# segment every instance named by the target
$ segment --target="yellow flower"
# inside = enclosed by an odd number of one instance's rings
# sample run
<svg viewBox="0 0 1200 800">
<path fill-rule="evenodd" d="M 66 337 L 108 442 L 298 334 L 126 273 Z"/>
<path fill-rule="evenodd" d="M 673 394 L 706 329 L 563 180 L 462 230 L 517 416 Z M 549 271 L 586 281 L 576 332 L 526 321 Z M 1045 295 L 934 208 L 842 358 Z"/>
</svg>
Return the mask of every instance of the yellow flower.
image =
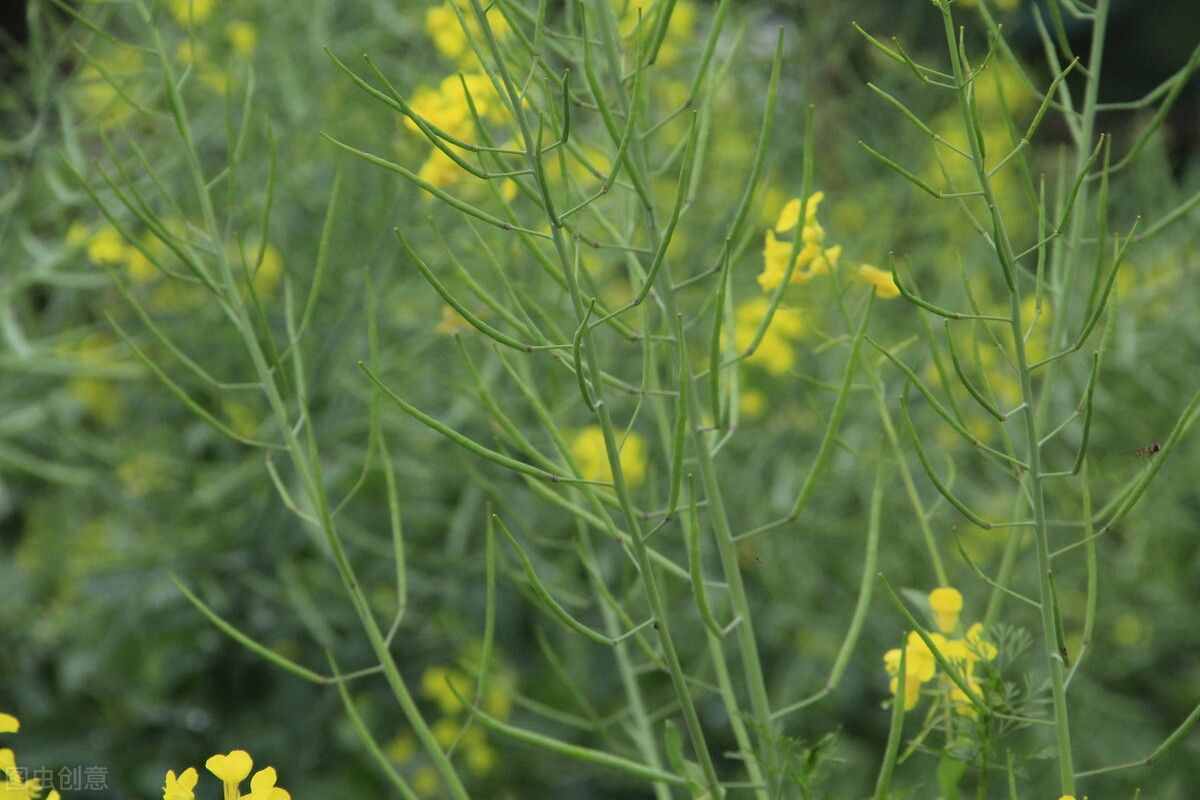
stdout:
<svg viewBox="0 0 1200 800">
<path fill-rule="evenodd" d="M 585 479 L 599 481 L 612 481 L 613 477 L 609 461 L 603 432 L 599 426 L 591 425 L 579 431 L 575 436 L 570 445 L 571 454 Z M 646 460 L 644 444 L 641 436 L 634 432 L 630 432 L 623 439 L 618 431 L 617 437 L 620 448 L 619 463 L 627 485 L 631 488 L 636 488 L 644 479 L 646 468 Z"/>
<path fill-rule="evenodd" d="M 418 769 L 414 774 L 412 783 L 412 787 L 415 793 L 421 797 L 432 797 L 437 793 L 440 782 L 437 771 L 431 767 L 426 766 Z"/>
<path fill-rule="evenodd" d="M 282 276 L 283 271 L 282 258 L 279 251 L 272 244 L 267 244 L 264 250 L 262 260 L 254 277 L 254 287 L 260 297 L 271 294 L 278 284 Z"/>
<path fill-rule="evenodd" d="M 19 721 L 15 716 L 5 713 L 0 713 L 0 733 L 18 733 L 20 725 Z"/>
<path fill-rule="evenodd" d="M 251 791 L 243 800 L 292 800 L 289 792 L 276 786 L 277 778 L 276 770 L 271 766 L 257 772 L 251 779 Z"/>
<path fill-rule="evenodd" d="M 920 637 L 913 631 L 907 638 L 905 648 L 905 690 L 904 701 L 906 710 L 910 710 L 918 703 L 921 686 L 933 678 L 936 670 L 936 663 L 931 652 Z M 893 696 L 897 695 L 899 679 L 899 669 L 901 658 L 901 649 L 895 648 L 885 652 L 883 658 L 885 669 L 891 677 L 889 688 Z"/>
<path fill-rule="evenodd" d="M 215 0 L 169 0 L 168 7 L 171 14 L 179 25 L 187 26 L 193 23 L 200 24 L 207 20 L 211 14 L 215 5 Z"/>
<path fill-rule="evenodd" d="M 747 359 L 748 363 L 760 366 L 773 375 L 786 374 L 794 366 L 795 358 L 792 343 L 804 335 L 807 327 L 802 316 L 796 310 L 780 305 L 776 310 L 764 335 L 753 355 Z M 770 306 L 768 299 L 760 296 L 739 305 L 735 313 L 734 336 L 735 345 L 740 352 L 747 350 L 753 342 L 756 333 Z"/>
<path fill-rule="evenodd" d="M 762 391 L 752 390 L 741 390 L 739 398 L 739 409 L 742 414 L 748 417 L 757 417 L 761 415 L 766 405 L 766 398 Z"/>
<path fill-rule="evenodd" d="M 919 700 L 922 683 L 920 680 L 906 677 L 905 684 L 904 707 L 906 711 L 913 709 Z M 898 677 L 893 677 L 889 683 L 889 690 L 893 696 L 897 696 L 898 682 Z"/>
<path fill-rule="evenodd" d="M 481 775 L 485 774 L 491 770 L 495 763 L 495 752 L 485 741 L 470 742 L 466 748 L 466 759 L 468 768 L 476 774 Z"/>
<path fill-rule="evenodd" d="M 177 777 L 172 769 L 167 771 L 163 791 L 163 800 L 194 800 L 194 790 L 198 780 L 198 774 L 195 768 L 189 767 Z"/>
<path fill-rule="evenodd" d="M 414 741 L 411 735 L 407 734 L 403 734 L 395 737 L 387 746 L 386 749 L 387 754 L 392 760 L 398 764 L 403 764 L 409 761 L 413 756 L 416 750 Z"/>
<path fill-rule="evenodd" d="M 415 113 L 433 125 L 458 138 L 470 138 L 474 129 L 474 121 L 467 98 L 468 93 L 480 117 L 495 122 L 504 121 L 505 106 L 488 75 L 479 71 L 460 75 L 456 74 L 444 78 L 437 87 L 422 87 L 415 91 L 409 104 Z M 410 131 L 421 132 L 419 127 L 410 117 L 404 117 L 404 124 Z"/>
<path fill-rule="evenodd" d="M 697 14 L 694 4 L 685 0 L 680 0 L 674 6 L 674 10 L 668 23 L 666 35 L 659 50 L 657 65 L 667 66 L 677 62 L 683 53 L 683 48 L 692 41 Z M 612 0 L 612 5 L 619 18 L 619 32 L 622 37 L 630 37 L 638 27 L 639 7 L 649 4 L 640 4 L 631 0 Z M 643 18 L 643 30 L 650 30 L 657 23 L 655 18 L 647 19 Z"/>
<path fill-rule="evenodd" d="M 118 465 L 117 474 L 127 495 L 135 498 L 144 496 L 164 485 L 167 480 L 165 465 L 162 459 L 151 453 L 140 452 Z"/>
<path fill-rule="evenodd" d="M 454 185 L 467 173 L 452 159 L 439 149 L 433 148 L 418 172 L 419 178 L 438 188 L 446 188 Z M 423 199 L 430 200 L 430 195 L 424 194 Z"/>
<path fill-rule="evenodd" d="M 126 271 L 133 282 L 140 284 L 150 283 L 158 277 L 158 272 L 152 261 L 140 250 L 134 247 L 129 247 L 125 255 Z"/>
<path fill-rule="evenodd" d="M 507 718 L 511 711 L 513 700 L 513 688 L 511 679 L 492 678 L 489 682 L 484 698 L 483 705 L 486 711 L 493 716 L 502 719 Z"/>
<path fill-rule="evenodd" d="M 215 754 L 207 760 L 205 765 L 209 772 L 221 780 L 225 787 L 226 798 L 237 796 L 239 784 L 249 775 L 253 766 L 252 757 L 244 750 L 234 750 L 227 754 Z"/>
<path fill-rule="evenodd" d="M 77 247 L 87 242 L 90 238 L 91 234 L 86 225 L 78 222 L 72 222 L 69 226 L 65 237 L 67 244 L 73 247 Z"/>
<path fill-rule="evenodd" d="M 442 717 L 433 724 L 432 731 L 434 737 L 442 747 L 448 749 L 455 741 L 459 736 L 461 729 L 459 722 L 452 718 L 446 717 Z"/>
<path fill-rule="evenodd" d="M 452 335 L 472 330 L 473 326 L 456 310 L 452 307 L 444 304 L 441 310 L 441 319 L 434 328 L 435 332 L 447 335 Z"/>
<path fill-rule="evenodd" d="M 454 714 L 462 709 L 462 703 L 449 686 L 448 681 L 458 688 L 466 685 L 466 679 L 458 671 L 439 666 L 428 668 L 421 677 L 422 695 L 436 702 L 444 714 Z"/>
<path fill-rule="evenodd" d="M 68 382 L 67 390 L 71 397 L 93 417 L 103 425 L 110 426 L 118 422 L 125 408 L 123 397 L 112 382 L 97 378 L 77 377 Z"/>
<path fill-rule="evenodd" d="M 1135 613 L 1127 611 L 1118 615 L 1113 626 L 1113 640 L 1122 647 L 1134 647 L 1145 637 L 1145 628 L 1140 617 Z"/>
<path fill-rule="evenodd" d="M 130 116 L 134 109 L 113 84 L 119 84 L 126 96 L 137 94 L 132 87 L 144 74 L 142 53 L 131 48 L 120 48 L 107 52 L 102 52 L 94 58 L 96 63 L 89 63 L 79 70 L 79 80 L 73 92 L 77 104 L 87 116 L 97 118 L 106 126 L 116 125 Z"/>
<path fill-rule="evenodd" d="M 824 247 L 826 231 L 816 220 L 817 209 L 824 198 L 823 192 L 816 192 L 809 198 L 804 215 L 804 223 L 799 233 L 801 246 L 797 253 L 790 283 L 805 284 L 816 276 L 826 274 L 837 267 L 842 251 L 841 246 Z M 783 282 L 794 243 L 780 239 L 775 235 L 794 230 L 800 221 L 800 198 L 793 198 L 781 210 L 774 229 L 768 229 L 765 235 L 763 253 L 764 267 L 757 280 L 763 291 L 771 291 Z"/>
<path fill-rule="evenodd" d="M 19 780 L 19 773 L 16 765 L 14 752 L 8 748 L 0 748 L 0 773 L 4 774 L 13 781 Z"/>
<path fill-rule="evenodd" d="M 257 41 L 257 30 L 253 24 L 242 20 L 234 20 L 227 24 L 225 31 L 226 37 L 234 51 L 245 58 L 252 55 L 256 47 Z"/>
<path fill-rule="evenodd" d="M 971 651 L 974 656 L 985 661 L 990 661 L 996 658 L 998 651 L 996 646 L 983 638 L 983 624 L 977 622 L 969 627 L 966 634 L 966 639 Z"/>
<path fill-rule="evenodd" d="M 974 718 L 979 713 L 968 696 L 959 686 L 952 684 L 949 695 L 950 701 L 955 712 L 961 715 Z M 971 689 L 972 693 L 976 696 L 981 695 L 981 685 L 968 672 L 965 676 L 966 683 Z"/>
<path fill-rule="evenodd" d="M 283 266 L 282 257 L 278 249 L 269 242 L 263 249 L 261 262 L 256 262 L 259 252 L 260 242 L 250 242 L 244 248 L 232 243 L 227 249 L 227 256 L 237 275 L 241 272 L 243 255 L 246 260 L 246 266 L 250 272 L 255 292 L 261 300 L 271 295 L 277 287 L 283 276 Z"/>
<path fill-rule="evenodd" d="M 177 47 L 175 53 L 176 59 L 182 63 L 187 65 L 191 65 L 205 62 L 207 59 L 207 47 L 201 42 L 196 42 L 190 39 L 181 42 Z"/>
<path fill-rule="evenodd" d="M 440 5 L 430 7 L 425 13 L 425 29 L 439 52 L 448 59 L 461 62 L 469 61 L 473 55 L 470 43 L 451 4 L 447 2 Z M 487 22 L 493 33 L 498 39 L 504 39 L 510 32 L 510 28 L 505 17 L 500 12 L 492 13 L 486 15 Z M 472 35 L 478 42 L 484 34 L 471 8 L 460 3 L 463 19 Z"/>
<path fill-rule="evenodd" d="M 891 299 L 901 295 L 890 271 L 885 271 L 868 264 L 864 264 L 859 267 L 858 275 L 861 279 L 874 287 L 876 296 L 885 299 Z"/>
<path fill-rule="evenodd" d="M 452 8 L 447 4 L 428 7 L 425 16 L 425 29 L 438 51 L 451 60 L 456 60 L 469 53 L 470 49 L 467 39 Z"/>
<path fill-rule="evenodd" d="M 780 233 L 787 232 L 796 226 L 799 220 L 800 208 L 801 202 L 799 198 L 793 198 L 786 203 L 780 212 L 775 225 L 775 230 Z"/>
<path fill-rule="evenodd" d="M 956 627 L 963 604 L 963 598 L 959 591 L 951 587 L 940 587 L 930 592 L 928 597 L 930 606 L 937 626 L 942 632 L 949 633 Z"/>
<path fill-rule="evenodd" d="M 201 69 L 199 73 L 199 80 L 205 85 L 218 94 L 224 95 L 228 91 L 229 83 L 229 76 L 225 71 L 215 68 L 209 68 Z"/>
<path fill-rule="evenodd" d="M 127 252 L 127 246 L 122 236 L 113 226 L 106 226 L 102 228 L 92 237 L 87 246 L 87 253 L 89 260 L 98 265 L 112 265 L 117 264 L 125 260 Z"/>
</svg>

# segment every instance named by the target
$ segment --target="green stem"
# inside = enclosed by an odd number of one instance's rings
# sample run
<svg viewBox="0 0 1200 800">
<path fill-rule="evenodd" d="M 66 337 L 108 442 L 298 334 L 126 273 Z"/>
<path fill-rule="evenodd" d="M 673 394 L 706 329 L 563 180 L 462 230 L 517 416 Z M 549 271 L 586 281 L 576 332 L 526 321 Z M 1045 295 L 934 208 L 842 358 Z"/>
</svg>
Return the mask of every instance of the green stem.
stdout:
<svg viewBox="0 0 1200 800">
<path fill-rule="evenodd" d="M 1066 702 L 1063 659 L 1057 648 L 1057 625 L 1051 585 L 1050 558 L 1037 415 L 1021 317 L 1021 296 L 1011 272 L 1014 268 L 1013 251 L 992 188 L 980 144 L 981 140 L 969 99 L 962 61 L 963 54 L 959 52 L 949 5 L 945 0 L 939 0 L 952 68 L 959 86 L 959 105 L 983 197 L 992 218 L 996 253 L 1009 287 L 1010 323 L 1024 408 L 1022 412 L 1027 448 L 1029 492 L 1033 500 L 1044 653 L 1051 679 L 1058 764 L 1062 795 L 1074 795 L 1074 779 L 1068 711 Z M 1098 19 L 1098 28 L 1103 35 L 1103 22 Z M 1095 96 L 1090 97 L 1094 109 Z"/>
</svg>

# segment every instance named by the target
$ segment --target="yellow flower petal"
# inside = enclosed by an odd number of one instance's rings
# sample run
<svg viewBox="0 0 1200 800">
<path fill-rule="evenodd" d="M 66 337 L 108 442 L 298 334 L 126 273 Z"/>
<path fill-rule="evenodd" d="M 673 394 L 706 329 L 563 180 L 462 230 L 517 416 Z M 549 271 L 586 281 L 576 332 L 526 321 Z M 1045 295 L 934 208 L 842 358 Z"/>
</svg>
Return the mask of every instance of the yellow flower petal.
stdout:
<svg viewBox="0 0 1200 800">
<path fill-rule="evenodd" d="M 959 591 L 951 587 L 940 587 L 931 591 L 928 598 L 937 627 L 943 632 L 948 633 L 956 627 L 963 604 L 963 598 Z"/>
<path fill-rule="evenodd" d="M 799 198 L 794 198 L 787 203 L 780 212 L 775 225 L 775 232 L 782 233 L 789 231 L 799 223 L 800 209 L 800 202 Z"/>
<path fill-rule="evenodd" d="M 20 725 L 19 721 L 15 716 L 5 713 L 0 713 L 0 733 L 18 733 Z"/>
<path fill-rule="evenodd" d="M 190 767 L 177 776 L 172 769 L 167 771 L 163 791 L 163 800 L 195 800 L 193 791 L 198 781 L 198 774 L 195 768 Z"/>
<path fill-rule="evenodd" d="M 858 272 L 860 279 L 874 287 L 876 296 L 885 299 L 891 299 L 900 295 L 900 291 L 893 278 L 891 272 L 885 271 L 868 264 L 862 264 Z"/>
<path fill-rule="evenodd" d="M 983 638 L 983 625 L 980 623 L 975 623 L 968 628 L 966 635 L 966 640 L 975 656 L 986 661 L 991 661 L 997 656 L 998 652 L 997 647 L 992 643 Z"/>
<path fill-rule="evenodd" d="M 205 765 L 209 772 L 226 784 L 235 787 L 243 781 L 250 773 L 253 766 L 252 757 L 244 750 L 235 750 L 225 755 L 220 754 L 214 755 L 207 760 Z"/>
<path fill-rule="evenodd" d="M 268 767 L 256 773 L 251 780 L 251 793 L 245 796 L 244 800 L 290 800 L 290 793 L 283 789 L 276 786 L 277 778 L 276 770 L 272 767 Z"/>
<path fill-rule="evenodd" d="M 603 432 L 599 426 L 591 425 L 580 430 L 573 439 L 570 446 L 571 454 L 585 479 L 610 482 L 613 478 Z M 626 482 L 631 488 L 635 488 L 641 484 L 646 475 L 646 459 L 644 442 L 641 436 L 634 431 L 624 436 L 618 431 L 617 441 L 620 448 L 619 461 Z"/>
</svg>

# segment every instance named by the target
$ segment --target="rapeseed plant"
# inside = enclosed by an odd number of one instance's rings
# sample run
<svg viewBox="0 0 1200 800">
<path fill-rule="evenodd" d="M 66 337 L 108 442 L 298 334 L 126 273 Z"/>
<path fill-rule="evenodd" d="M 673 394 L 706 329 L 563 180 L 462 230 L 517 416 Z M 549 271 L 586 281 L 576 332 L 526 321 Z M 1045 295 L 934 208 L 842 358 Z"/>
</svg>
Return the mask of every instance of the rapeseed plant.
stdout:
<svg viewBox="0 0 1200 800">
<path fill-rule="evenodd" d="M 153 46 L 96 59 L 77 104 L 112 126 L 135 113 L 119 73 L 157 66 L 190 201 L 147 201 L 116 150 L 107 150 L 117 174 L 76 164 L 80 183 L 105 214 L 102 226 L 72 225 L 64 240 L 110 277 L 137 317 L 110 317 L 129 354 L 209 427 L 259 454 L 272 488 L 329 565 L 373 663 L 349 673 L 318 609 L 305 622 L 326 654 L 328 673 L 301 663 L 305 648 L 268 646 L 224 618 L 181 578 L 177 588 L 221 632 L 294 677 L 337 690 L 352 731 L 399 797 L 475 797 L 511 745 L 647 786 L 657 799 L 806 796 L 823 748 L 798 751 L 787 731 L 793 717 L 839 690 L 871 614 L 886 493 L 902 491 L 914 515 L 885 527 L 920 541 L 935 590 L 916 597 L 932 629 L 886 584 L 903 623 L 901 645 L 883 653 L 892 719 L 874 796 L 892 797 L 896 768 L 918 751 L 936 752 L 943 794 L 972 779 L 982 797 L 1001 772 L 996 747 L 1018 727 L 1052 730 L 1057 790 L 1072 798 L 1078 781 L 1120 766 L 1076 771 L 1067 690 L 1087 651 L 1067 648 L 1056 559 L 1080 547 L 1089 561 L 1085 629 L 1095 623 L 1095 539 L 1130 513 L 1161 460 L 1093 515 L 1086 468 L 1095 389 L 1112 324 L 1112 287 L 1134 235 L 1108 232 L 1111 143 L 1095 129 L 1107 0 L 1086 14 L 1099 31 L 1085 65 L 1045 31 L 1053 81 L 1038 87 L 1019 66 L 987 4 L 932 0 L 946 37 L 948 68 L 929 67 L 871 36 L 867 40 L 924 90 L 946 92 L 952 106 L 927 123 L 888 90 L 872 88 L 928 137 L 936 155 L 914 170 L 867 144 L 867 155 L 934 199 L 951 201 L 962 217 L 946 223 L 946 264 L 963 263 L 961 300 L 933 302 L 929 285 L 945 290 L 940 263 L 915 276 L 885 264 L 843 221 L 865 220 L 859 197 L 840 209 L 814 162 L 816 108 L 804 112 L 801 185 L 774 191 L 782 210 L 758 228 L 785 67 L 784 34 L 778 34 L 759 109 L 730 114 L 722 96 L 741 36 L 729 30 L 733 3 L 721 0 L 708 16 L 686 0 L 590 0 L 565 4 L 448 0 L 420 11 L 420 28 L 454 73 L 427 81 L 394 78 L 369 57 L 360 71 L 330 49 L 331 68 L 394 118 L 382 138 L 332 119 L 325 146 L 411 189 L 391 250 L 439 303 L 440 318 L 418 323 L 443 348 L 452 338 L 475 396 L 434 410 L 417 407 L 380 331 L 380 295 L 368 271 L 358 391 L 367 446 L 359 477 L 340 498 L 313 392 L 315 320 L 327 298 L 332 234 L 345 220 L 340 176 L 333 181 L 311 277 L 268 225 L 277 179 L 273 140 L 261 223 L 253 227 L 221 199 L 244 184 L 259 29 L 213 1 L 171 0 L 166 41 L 146 5 L 135 3 Z M 452 667 L 397 646 L 411 630 L 405 530 L 389 436 L 408 421 L 461 450 L 482 500 L 473 514 L 470 560 L 481 571 L 480 652 Z M 761 633 L 770 611 L 754 598 L 759 545 L 822 526 L 822 478 L 842 458 L 872 467 L 857 591 L 823 682 L 810 694 L 773 678 Z M 822 426 L 804 439 L 802 476 L 785 469 L 769 501 L 739 497 L 728 456 L 742 416 L 765 416 L 782 394 L 743 381 L 784 381 L 816 363 L 824 374 L 804 379 Z M 511 579 L 553 632 L 538 643 L 574 705 L 567 709 L 518 697 L 496 662 L 499 578 Z M 909 466 L 913 455 L 940 500 L 976 529 L 1010 531 L 995 577 L 963 557 L 992 592 L 985 613 L 969 617 L 941 552 L 956 531 L 937 526 Z M 209 311 L 239 348 L 239 382 L 216 377 L 154 320 Z M 1049 710 L 1003 681 L 1020 637 L 1000 625 L 1012 599 L 1036 610 Z M 357 544 L 371 538 L 343 512 L 373 480 L 387 509 L 384 551 L 394 571 L 384 602 L 365 580 Z M 949 441 L 967 445 L 1010 488 L 994 517 L 928 451 Z M 255 772 L 249 753 L 238 749 L 205 762 L 229 799 L 288 800 L 271 766 Z M 605 718 L 563 665 L 563 641 L 602 652 L 622 706 Z M 1044 116 L 1063 116 L 1074 150 L 1050 195 L 1026 158 Z M 245 103 L 224 144 L 192 122 L 189 75 L 208 90 Z M 99 377 L 74 378 L 69 392 L 88 414 L 111 426 L 124 413 L 122 395 Z M 379 699 L 348 684 L 379 675 L 404 729 L 382 745 L 358 708 Z M 165 472 L 149 450 L 114 465 L 129 497 L 150 495 Z M 885 345 L 871 328 L 883 314 L 909 322 L 924 313 L 944 320 L 944 346 L 923 317 L 916 335 Z M 1079 486 L 1086 511 L 1072 526 L 1054 523 L 1052 480 Z M 974 59 L 954 8 L 971 5 L 989 33 L 987 56 Z M 1043 449 L 1078 420 L 1077 453 L 1068 469 L 1050 470 Z M 880 420 L 878 450 L 841 429 L 856 404 Z M 916 390 L 954 440 L 919 436 L 908 397 Z M 192 800 L 201 775 L 193 768 L 165 773 L 164 800 Z M 1067 357 L 1095 344 L 1087 382 L 1066 403 Z M 740 148 L 748 163 L 731 193 L 715 163 Z M 926 719 L 904 753 L 905 719 L 930 697 Z M 1164 459 L 1196 416 L 1197 395 L 1162 448 Z M 111 368 L 111 357 L 78 354 L 78 361 Z M 546 512 L 565 523 L 550 534 L 539 528 Z M 909 366 L 918 348 L 929 349 L 929 366 Z M 1059 528 L 1083 531 L 1073 544 L 1058 541 Z M 1154 753 L 1180 741 L 1196 713 Z M 1019 593 L 1022 575 L 1038 588 L 1035 598 Z M 696 225 L 700 203 L 721 206 Z M 1078 109 L 1068 79 L 1083 84 Z M 900 425 L 890 407 L 899 386 Z M 191 39 L 209 24 L 219 35 Z"/>
</svg>

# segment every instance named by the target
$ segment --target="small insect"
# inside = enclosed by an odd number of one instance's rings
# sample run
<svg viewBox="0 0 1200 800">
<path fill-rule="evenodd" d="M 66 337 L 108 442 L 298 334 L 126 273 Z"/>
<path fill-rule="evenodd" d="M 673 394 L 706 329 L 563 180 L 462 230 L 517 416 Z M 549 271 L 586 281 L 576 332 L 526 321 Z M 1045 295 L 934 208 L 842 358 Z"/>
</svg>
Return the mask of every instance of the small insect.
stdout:
<svg viewBox="0 0 1200 800">
<path fill-rule="evenodd" d="M 1162 449 L 1159 442 L 1156 441 L 1146 446 L 1138 448 L 1135 452 L 1135 455 L 1140 458 L 1148 458 L 1152 457 Z"/>
</svg>

